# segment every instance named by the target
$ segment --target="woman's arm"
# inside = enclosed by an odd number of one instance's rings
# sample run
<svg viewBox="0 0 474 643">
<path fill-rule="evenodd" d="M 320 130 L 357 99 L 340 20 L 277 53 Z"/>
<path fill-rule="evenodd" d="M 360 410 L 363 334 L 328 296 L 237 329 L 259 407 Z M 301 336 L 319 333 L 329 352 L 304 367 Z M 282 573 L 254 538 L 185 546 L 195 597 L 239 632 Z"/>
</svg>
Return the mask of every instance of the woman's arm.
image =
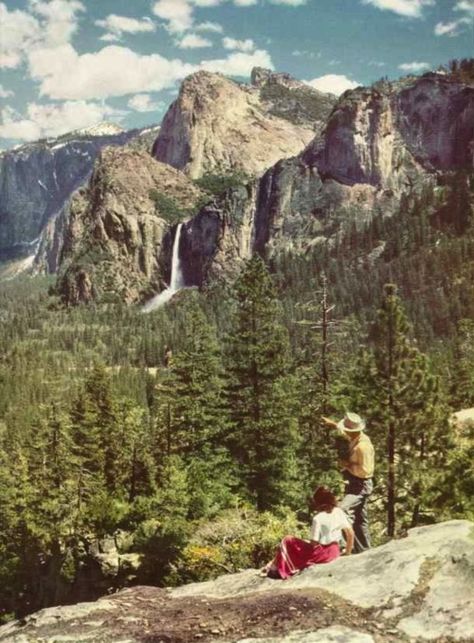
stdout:
<svg viewBox="0 0 474 643">
<path fill-rule="evenodd" d="M 353 529 L 349 527 L 350 528 L 344 528 L 342 529 L 346 542 L 346 547 L 344 555 L 350 555 L 352 551 L 354 542 L 354 533 Z"/>
</svg>

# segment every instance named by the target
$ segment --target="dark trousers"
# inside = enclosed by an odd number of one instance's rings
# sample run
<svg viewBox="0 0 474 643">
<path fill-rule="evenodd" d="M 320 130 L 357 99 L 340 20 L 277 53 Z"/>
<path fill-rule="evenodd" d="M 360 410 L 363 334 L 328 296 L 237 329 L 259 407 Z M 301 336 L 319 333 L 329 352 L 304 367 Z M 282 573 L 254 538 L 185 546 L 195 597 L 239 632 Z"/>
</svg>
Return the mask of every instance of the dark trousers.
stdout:
<svg viewBox="0 0 474 643">
<path fill-rule="evenodd" d="M 359 553 L 368 549 L 371 547 L 370 535 L 368 523 L 367 501 L 373 490 L 373 483 L 372 479 L 365 479 L 357 478 L 345 470 L 344 475 L 346 482 L 345 495 L 339 506 L 346 512 L 352 524 L 354 532 L 354 553 Z"/>
</svg>

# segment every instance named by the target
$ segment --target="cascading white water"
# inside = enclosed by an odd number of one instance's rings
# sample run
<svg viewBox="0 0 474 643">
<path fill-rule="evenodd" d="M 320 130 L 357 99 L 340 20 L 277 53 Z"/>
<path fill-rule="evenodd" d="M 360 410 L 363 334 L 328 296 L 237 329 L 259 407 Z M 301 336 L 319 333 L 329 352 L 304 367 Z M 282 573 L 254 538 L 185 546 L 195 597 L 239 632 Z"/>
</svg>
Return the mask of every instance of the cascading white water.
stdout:
<svg viewBox="0 0 474 643">
<path fill-rule="evenodd" d="M 179 223 L 177 227 L 173 244 L 172 255 L 171 269 L 170 286 L 166 289 L 154 297 L 144 305 L 142 312 L 150 312 L 160 307 L 170 300 L 177 291 L 184 287 L 184 279 L 181 267 L 181 263 L 179 254 L 179 250 L 181 231 L 183 223 Z"/>
<path fill-rule="evenodd" d="M 178 290 L 184 286 L 184 282 L 179 254 L 179 249 L 181 230 L 183 224 L 179 223 L 177 227 L 174 241 L 173 245 L 172 256 L 171 272 L 170 285 L 170 289 L 176 292 Z"/>
</svg>

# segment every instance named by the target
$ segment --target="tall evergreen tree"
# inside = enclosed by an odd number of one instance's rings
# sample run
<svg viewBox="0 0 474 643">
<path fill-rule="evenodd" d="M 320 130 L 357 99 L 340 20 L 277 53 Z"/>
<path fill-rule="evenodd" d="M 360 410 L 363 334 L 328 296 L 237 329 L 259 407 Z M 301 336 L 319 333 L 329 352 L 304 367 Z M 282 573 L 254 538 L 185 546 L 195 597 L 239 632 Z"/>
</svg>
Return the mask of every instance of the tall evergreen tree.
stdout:
<svg viewBox="0 0 474 643">
<path fill-rule="evenodd" d="M 191 294 L 185 304 L 182 348 L 170 358 L 167 370 L 160 375 L 157 394 L 157 441 L 163 462 L 167 462 L 168 456 L 175 454 L 181 457 L 187 468 L 192 491 L 191 512 L 197 516 L 211 513 L 228 501 L 229 489 L 232 483 L 232 470 L 228 447 L 229 420 L 225 397 L 225 380 L 221 353 L 214 328 L 207 321 L 197 301 Z"/>
<path fill-rule="evenodd" d="M 463 319 L 458 326 L 458 333 L 455 341 L 453 358 L 450 371 L 451 369 L 450 395 L 452 407 L 456 410 L 474 407 L 474 320 L 468 319 Z"/>
<path fill-rule="evenodd" d="M 288 334 L 281 322 L 281 309 L 272 280 L 262 259 L 256 256 L 247 263 L 236 282 L 234 290 L 235 302 L 235 318 L 233 332 L 230 339 L 229 366 L 231 380 L 229 400 L 234 434 L 234 450 L 243 472 L 248 490 L 255 499 L 259 509 L 264 509 L 293 500 L 297 449 L 299 440 L 295 418 L 296 393 L 289 348 Z"/>
<path fill-rule="evenodd" d="M 362 375 L 366 390 L 366 401 L 379 445 L 385 440 L 385 457 L 387 508 L 387 533 L 391 538 L 395 534 L 397 509 L 402 510 L 400 502 L 404 499 L 412 504 L 412 523 L 418 520 L 424 493 L 429 485 L 430 472 L 432 478 L 442 464 L 443 441 L 447 438 L 447 425 L 443 417 L 443 411 L 439 405 L 437 381 L 430 371 L 428 362 L 410 339 L 408 322 L 395 286 L 389 283 L 385 288 L 383 301 L 372 330 L 373 351 L 372 358 L 365 358 L 365 371 Z"/>
</svg>

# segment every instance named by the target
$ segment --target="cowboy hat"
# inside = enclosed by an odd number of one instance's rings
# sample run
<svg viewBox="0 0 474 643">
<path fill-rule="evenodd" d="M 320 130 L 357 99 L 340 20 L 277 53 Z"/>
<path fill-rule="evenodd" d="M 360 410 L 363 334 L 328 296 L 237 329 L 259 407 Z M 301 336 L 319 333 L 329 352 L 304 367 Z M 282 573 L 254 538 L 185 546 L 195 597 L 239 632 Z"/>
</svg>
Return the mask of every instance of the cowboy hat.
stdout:
<svg viewBox="0 0 474 643">
<path fill-rule="evenodd" d="M 337 424 L 337 428 L 346 432 L 357 432 L 365 430 L 365 422 L 359 415 L 355 413 L 347 412 L 342 420 Z"/>
</svg>

